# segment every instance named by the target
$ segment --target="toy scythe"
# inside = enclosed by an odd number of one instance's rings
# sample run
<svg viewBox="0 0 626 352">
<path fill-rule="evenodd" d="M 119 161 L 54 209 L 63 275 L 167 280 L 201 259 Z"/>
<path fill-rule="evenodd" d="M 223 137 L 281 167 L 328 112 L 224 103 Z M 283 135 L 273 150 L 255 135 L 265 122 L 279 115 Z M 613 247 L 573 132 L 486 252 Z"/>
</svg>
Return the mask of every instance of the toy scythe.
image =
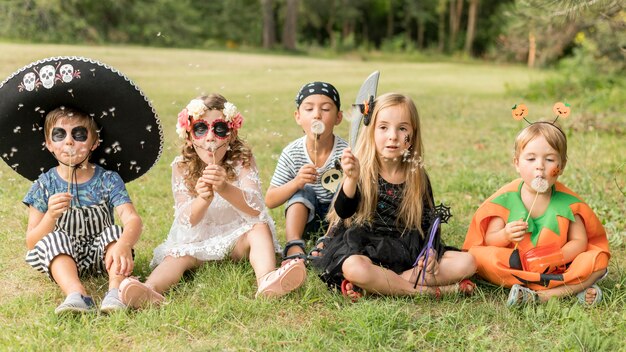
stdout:
<svg viewBox="0 0 626 352">
<path fill-rule="evenodd" d="M 379 71 L 375 71 L 369 75 L 360 88 L 353 106 L 353 114 L 350 129 L 349 144 L 351 148 L 354 148 L 356 143 L 361 123 L 367 126 L 369 124 L 374 106 L 373 102 L 376 96 L 378 82 L 380 74 Z"/>
</svg>

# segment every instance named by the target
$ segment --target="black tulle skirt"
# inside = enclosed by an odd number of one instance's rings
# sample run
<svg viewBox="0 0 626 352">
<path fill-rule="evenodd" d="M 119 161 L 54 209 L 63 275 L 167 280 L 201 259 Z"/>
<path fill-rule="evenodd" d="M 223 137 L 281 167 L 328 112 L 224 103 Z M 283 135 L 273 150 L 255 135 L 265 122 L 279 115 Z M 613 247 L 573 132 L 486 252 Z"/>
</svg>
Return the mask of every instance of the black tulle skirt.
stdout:
<svg viewBox="0 0 626 352">
<path fill-rule="evenodd" d="M 344 278 L 342 271 L 343 262 L 351 255 L 365 255 L 375 264 L 393 271 L 399 274 L 412 268 L 423 247 L 427 244 L 429 238 L 422 237 L 417 230 L 408 231 L 403 234 L 399 232 L 377 232 L 366 226 L 360 226 L 345 228 L 341 226 L 331 230 L 331 236 L 325 241 L 323 250 L 320 257 L 316 258 L 313 262 L 314 267 L 319 270 L 321 279 L 330 286 L 338 287 Z M 433 246 L 439 259 L 447 248 L 442 243 L 438 234 L 433 242 Z"/>
</svg>

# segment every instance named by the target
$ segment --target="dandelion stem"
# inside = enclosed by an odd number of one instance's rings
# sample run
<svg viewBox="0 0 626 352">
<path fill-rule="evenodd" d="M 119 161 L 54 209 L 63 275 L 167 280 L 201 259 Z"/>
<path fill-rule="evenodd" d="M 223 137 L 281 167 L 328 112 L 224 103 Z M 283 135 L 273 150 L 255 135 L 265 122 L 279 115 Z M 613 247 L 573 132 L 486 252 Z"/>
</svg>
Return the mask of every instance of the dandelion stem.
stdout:
<svg viewBox="0 0 626 352">
<path fill-rule="evenodd" d="M 528 222 L 528 220 L 530 217 L 530 216 L 535 204 L 538 197 L 539 192 L 536 191 L 535 196 L 530 208 L 526 220 L 525 218 L 525 222 Z M 519 242 L 516 242 L 514 249 L 514 250 L 517 249 L 518 245 Z"/>
<path fill-rule="evenodd" d="M 68 188 L 67 193 L 70 193 L 71 189 L 71 181 L 72 163 L 72 159 L 73 153 L 74 152 L 70 151 L 70 159 L 69 163 L 67 179 L 68 179 Z"/>
</svg>

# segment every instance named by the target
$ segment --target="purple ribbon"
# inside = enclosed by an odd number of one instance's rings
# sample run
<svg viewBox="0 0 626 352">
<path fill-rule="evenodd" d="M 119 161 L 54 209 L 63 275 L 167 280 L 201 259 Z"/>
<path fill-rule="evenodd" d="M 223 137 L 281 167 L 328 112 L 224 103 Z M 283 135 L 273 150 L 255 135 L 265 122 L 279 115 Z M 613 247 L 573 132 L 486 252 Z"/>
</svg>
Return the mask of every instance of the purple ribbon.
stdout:
<svg viewBox="0 0 626 352">
<path fill-rule="evenodd" d="M 429 239 L 426 246 L 422 250 L 417 257 L 415 263 L 414 261 L 413 267 L 417 266 L 419 260 L 423 255 L 424 259 L 424 263 L 422 271 L 420 273 L 422 281 L 422 285 L 423 287 L 425 282 L 426 270 L 430 251 L 433 247 L 433 241 L 437 231 L 441 222 L 441 219 L 438 215 L 431 226 L 429 235 Z M 413 287 L 416 288 L 419 277 L 419 274 Z"/>
</svg>

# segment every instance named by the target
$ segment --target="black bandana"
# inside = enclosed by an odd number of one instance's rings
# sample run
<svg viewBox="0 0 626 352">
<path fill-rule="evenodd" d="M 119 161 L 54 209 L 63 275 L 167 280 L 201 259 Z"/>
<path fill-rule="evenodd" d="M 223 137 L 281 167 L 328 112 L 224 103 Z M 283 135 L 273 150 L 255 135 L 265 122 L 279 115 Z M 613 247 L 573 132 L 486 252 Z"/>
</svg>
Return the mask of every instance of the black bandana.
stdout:
<svg viewBox="0 0 626 352">
<path fill-rule="evenodd" d="M 332 99 L 338 110 L 340 110 L 340 97 L 338 92 L 333 85 L 329 83 L 316 81 L 303 85 L 296 96 L 295 100 L 296 104 L 296 108 L 299 108 L 303 100 L 307 97 L 311 95 L 319 94 L 324 95 Z"/>
</svg>

